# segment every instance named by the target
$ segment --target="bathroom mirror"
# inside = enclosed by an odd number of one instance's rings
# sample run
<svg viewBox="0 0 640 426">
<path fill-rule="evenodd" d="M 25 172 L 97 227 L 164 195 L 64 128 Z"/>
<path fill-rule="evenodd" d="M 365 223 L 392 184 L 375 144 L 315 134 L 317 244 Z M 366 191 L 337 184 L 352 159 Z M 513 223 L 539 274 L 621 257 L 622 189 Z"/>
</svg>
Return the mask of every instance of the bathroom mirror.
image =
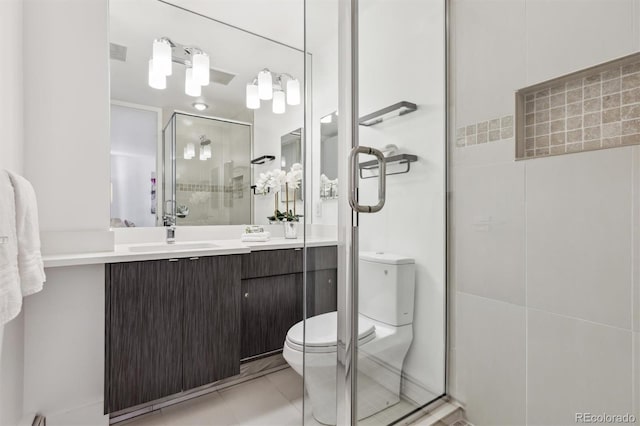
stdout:
<svg viewBox="0 0 640 426">
<path fill-rule="evenodd" d="M 302 129 L 299 128 L 286 134 L 281 137 L 281 169 L 289 173 L 295 164 L 302 165 Z M 302 191 L 300 190 L 294 191 L 290 189 L 289 194 L 290 198 L 294 197 L 299 200 L 302 200 Z M 286 202 L 285 200 L 281 200 L 281 202 Z"/>
<path fill-rule="evenodd" d="M 252 188 L 258 175 L 284 162 L 301 162 L 302 149 L 299 129 L 297 147 L 291 130 L 303 128 L 304 53 L 299 49 L 252 31 L 245 30 L 241 22 L 226 23 L 222 18 L 232 16 L 237 5 L 226 2 L 216 2 L 215 6 L 193 13 L 180 2 L 176 5 L 155 0 L 110 0 L 111 156 L 111 223 L 113 227 L 161 226 L 165 224 L 194 225 L 264 224 L 273 210 L 272 195 L 254 195 Z M 265 155 L 277 157 L 271 164 L 253 164 L 252 160 Z M 270 97 L 261 92 L 266 88 L 270 90 Z"/>
<path fill-rule="evenodd" d="M 320 139 L 321 143 L 320 152 L 321 161 L 320 166 L 320 198 L 325 200 L 330 199 L 338 198 L 337 190 L 338 186 L 337 176 L 338 177 L 337 163 L 338 153 L 338 128 L 337 111 L 320 118 Z"/>
</svg>

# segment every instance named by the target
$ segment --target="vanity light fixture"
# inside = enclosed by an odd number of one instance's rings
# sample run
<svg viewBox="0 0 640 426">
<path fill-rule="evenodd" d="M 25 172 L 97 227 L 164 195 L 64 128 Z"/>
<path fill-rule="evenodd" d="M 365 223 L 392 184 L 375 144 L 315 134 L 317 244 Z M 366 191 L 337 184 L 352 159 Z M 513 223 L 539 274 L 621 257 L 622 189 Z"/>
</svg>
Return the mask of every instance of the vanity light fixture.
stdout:
<svg viewBox="0 0 640 426">
<path fill-rule="evenodd" d="M 204 103 L 200 102 L 194 102 L 196 103 L 192 103 L 192 105 L 195 109 L 199 111 L 203 111 L 207 109 L 208 107 L 208 105 Z"/>
<path fill-rule="evenodd" d="M 149 62 L 149 71 L 148 82 L 150 87 L 161 90 L 166 89 L 166 77 L 172 75 L 172 63 L 175 62 L 186 66 L 185 81 L 185 93 L 190 96 L 196 97 L 201 96 L 201 88 L 210 84 L 211 77 L 210 58 L 208 54 L 198 47 L 192 46 L 185 46 L 177 44 L 166 37 L 154 39 L 152 49 L 152 58 Z"/>
<path fill-rule="evenodd" d="M 301 102 L 300 81 L 289 74 L 285 73 L 275 73 L 265 68 L 259 72 L 256 78 L 246 86 L 246 107 L 249 109 L 259 109 L 261 100 L 273 100 L 272 107 L 272 111 L 276 114 L 283 114 L 286 109 L 286 105 L 299 105 Z"/>
</svg>

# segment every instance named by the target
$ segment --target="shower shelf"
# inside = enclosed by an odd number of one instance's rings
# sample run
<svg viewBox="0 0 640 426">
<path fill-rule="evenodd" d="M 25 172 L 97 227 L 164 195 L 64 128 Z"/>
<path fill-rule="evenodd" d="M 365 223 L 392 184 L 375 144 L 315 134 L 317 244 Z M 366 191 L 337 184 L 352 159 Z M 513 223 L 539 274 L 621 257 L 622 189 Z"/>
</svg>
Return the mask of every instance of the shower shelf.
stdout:
<svg viewBox="0 0 640 426">
<path fill-rule="evenodd" d="M 359 124 L 366 127 L 378 124 L 390 118 L 406 115 L 417 110 L 417 105 L 407 101 L 402 101 L 364 116 L 359 119 Z"/>
<path fill-rule="evenodd" d="M 252 191 L 254 195 L 266 195 L 268 193 L 270 193 L 270 188 L 267 188 L 267 190 L 265 194 L 259 193 L 256 193 L 256 191 L 257 185 L 251 185 L 250 188 Z"/>
<path fill-rule="evenodd" d="M 391 172 L 386 173 L 387 176 L 407 173 L 410 171 L 412 162 L 416 162 L 419 158 L 415 155 L 409 154 L 400 154 L 387 157 L 385 157 L 385 162 L 387 166 L 392 165 L 406 165 L 405 169 L 401 171 Z M 377 177 L 379 175 L 375 175 L 365 176 L 363 174 L 363 170 L 371 171 L 375 170 L 379 168 L 378 160 L 373 160 L 365 162 L 359 164 L 360 176 L 361 179 L 368 179 Z"/>
<path fill-rule="evenodd" d="M 258 165 L 265 164 L 274 160 L 275 160 L 276 157 L 272 155 L 264 155 L 262 156 L 254 159 L 250 161 L 251 164 Z"/>
</svg>

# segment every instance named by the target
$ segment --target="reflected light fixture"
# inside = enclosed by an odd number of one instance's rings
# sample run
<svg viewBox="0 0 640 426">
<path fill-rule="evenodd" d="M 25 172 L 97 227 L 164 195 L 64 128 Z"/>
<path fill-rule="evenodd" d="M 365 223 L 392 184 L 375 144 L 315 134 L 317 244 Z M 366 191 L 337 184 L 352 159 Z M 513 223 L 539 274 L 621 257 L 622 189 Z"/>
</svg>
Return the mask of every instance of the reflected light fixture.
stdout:
<svg viewBox="0 0 640 426">
<path fill-rule="evenodd" d="M 301 101 L 300 82 L 288 73 L 276 73 L 265 68 L 259 72 L 252 82 L 248 83 L 246 87 L 246 107 L 249 109 L 259 109 L 261 100 L 268 100 L 273 99 L 272 107 L 272 111 L 277 114 L 283 114 L 286 110 L 286 104 L 291 105 L 299 105 Z"/>
<path fill-rule="evenodd" d="M 283 91 L 279 90 L 274 92 L 273 95 L 272 109 L 273 113 L 278 114 L 283 114 L 285 111 L 285 94 Z"/>
<path fill-rule="evenodd" d="M 186 66 L 185 85 L 185 93 L 190 96 L 196 97 L 201 95 L 201 88 L 210 84 L 211 78 L 210 58 L 208 54 L 201 49 L 194 46 L 186 46 L 175 43 L 167 37 L 162 37 L 154 40 L 152 46 L 152 57 L 149 63 L 148 85 L 153 88 L 162 90 L 166 88 L 166 77 L 172 75 L 172 66 L 173 62 Z"/>
<path fill-rule="evenodd" d="M 162 38 L 154 39 L 152 49 L 152 57 L 154 64 L 154 71 L 165 76 L 170 76 L 172 73 L 172 45 L 168 38 Z"/>
<path fill-rule="evenodd" d="M 166 88 L 166 76 L 156 70 L 154 60 L 149 60 L 148 81 L 149 86 L 155 89 L 162 90 Z"/>
<path fill-rule="evenodd" d="M 193 97 L 197 97 L 201 96 L 201 84 L 200 86 L 193 76 L 194 72 L 193 68 L 187 68 L 185 75 L 185 94 Z"/>
<path fill-rule="evenodd" d="M 207 109 L 208 107 L 208 105 L 204 103 L 200 102 L 194 102 L 196 103 L 192 103 L 192 105 L 195 109 L 199 111 L 203 111 Z"/>
<path fill-rule="evenodd" d="M 249 83 L 246 88 L 246 107 L 249 109 L 256 109 L 260 108 L 260 104 L 259 91 L 258 85 Z"/>
<path fill-rule="evenodd" d="M 300 82 L 296 79 L 289 79 L 286 85 L 287 105 L 300 105 Z"/>
<path fill-rule="evenodd" d="M 273 81 L 271 72 L 267 68 L 258 73 L 258 86 L 259 98 L 263 100 L 268 100 L 272 99 L 273 95 Z"/>
<path fill-rule="evenodd" d="M 195 157 L 195 145 L 192 143 L 188 143 L 186 147 L 184 149 L 184 159 L 188 159 L 187 160 L 191 159 Z"/>
<path fill-rule="evenodd" d="M 193 78 L 195 82 L 201 86 L 207 86 L 210 82 L 210 60 L 208 55 L 202 51 L 198 50 L 193 53 L 192 65 L 193 67 Z"/>
</svg>

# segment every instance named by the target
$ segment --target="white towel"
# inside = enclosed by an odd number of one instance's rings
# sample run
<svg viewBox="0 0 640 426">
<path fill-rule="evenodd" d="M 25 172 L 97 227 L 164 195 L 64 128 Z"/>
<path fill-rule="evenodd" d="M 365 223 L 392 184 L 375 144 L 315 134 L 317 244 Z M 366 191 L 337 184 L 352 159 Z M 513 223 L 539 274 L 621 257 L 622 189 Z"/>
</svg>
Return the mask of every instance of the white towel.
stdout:
<svg viewBox="0 0 640 426">
<path fill-rule="evenodd" d="M 264 242 L 269 241 L 270 237 L 270 232 L 254 232 L 252 233 L 243 233 L 241 236 L 241 241 L 244 242 Z"/>
<path fill-rule="evenodd" d="M 14 192 L 8 173 L 4 170 L 0 170 L 0 326 L 8 322 L 17 316 L 21 309 L 22 303 L 22 293 L 20 283 L 18 263 L 18 251 L 16 233 L 16 225 L 15 220 L 16 214 Z"/>
<path fill-rule="evenodd" d="M 35 192 L 32 186 L 25 178 L 9 172 L 9 177 L 14 189 L 16 214 L 15 219 L 18 250 L 18 266 L 22 293 L 23 297 L 42 291 L 43 284 L 46 280 L 40 247 L 39 227 L 37 205 Z"/>
</svg>

